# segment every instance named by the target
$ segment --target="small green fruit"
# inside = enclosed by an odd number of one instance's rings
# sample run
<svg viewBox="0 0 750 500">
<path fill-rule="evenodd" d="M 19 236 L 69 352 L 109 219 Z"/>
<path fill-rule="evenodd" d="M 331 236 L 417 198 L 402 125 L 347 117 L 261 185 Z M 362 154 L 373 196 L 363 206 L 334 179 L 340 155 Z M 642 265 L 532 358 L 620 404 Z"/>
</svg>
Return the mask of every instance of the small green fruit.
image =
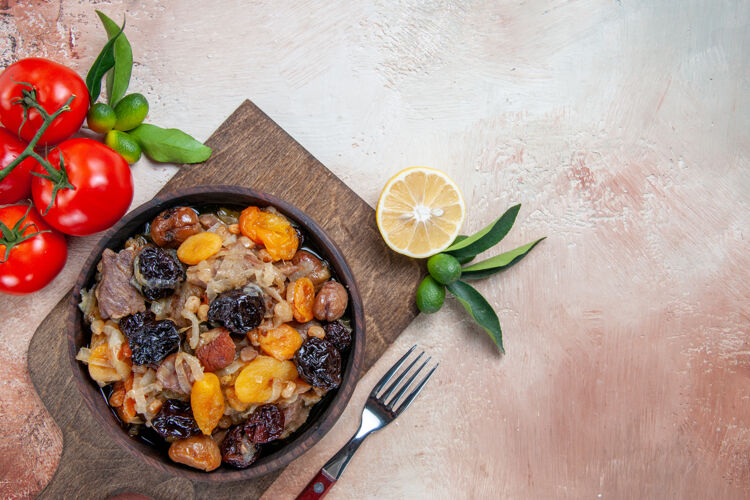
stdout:
<svg viewBox="0 0 750 500">
<path fill-rule="evenodd" d="M 461 274 L 461 266 L 458 260 L 454 257 L 448 254 L 440 253 L 429 258 L 427 262 L 427 268 L 431 276 L 440 284 L 447 285 L 457 280 Z"/>
<path fill-rule="evenodd" d="M 134 93 L 125 96 L 114 106 L 114 111 L 116 115 L 116 123 L 114 127 L 116 130 L 125 131 L 131 130 L 141 124 L 147 115 L 149 110 L 149 106 L 145 97 L 139 93 Z"/>
<path fill-rule="evenodd" d="M 427 314 L 435 313 L 442 307 L 445 297 L 445 290 L 444 286 L 438 283 L 430 276 L 426 276 L 418 287 L 416 294 L 416 304 L 420 311 Z"/>
<path fill-rule="evenodd" d="M 102 102 L 94 104 L 89 110 L 87 116 L 87 122 L 88 128 L 97 133 L 106 133 L 114 127 L 116 122 L 116 115 L 114 110 L 110 106 Z"/>
<path fill-rule="evenodd" d="M 141 156 L 141 148 L 135 139 L 124 131 L 112 130 L 105 135 L 105 144 L 117 152 L 130 164 L 137 162 Z"/>
</svg>

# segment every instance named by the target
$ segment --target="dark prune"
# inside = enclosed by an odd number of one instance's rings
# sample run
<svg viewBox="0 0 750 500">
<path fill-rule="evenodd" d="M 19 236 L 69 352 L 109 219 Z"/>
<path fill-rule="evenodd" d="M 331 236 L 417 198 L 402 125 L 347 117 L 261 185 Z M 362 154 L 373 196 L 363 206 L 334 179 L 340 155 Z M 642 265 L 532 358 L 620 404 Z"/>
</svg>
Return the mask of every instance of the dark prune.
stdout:
<svg viewBox="0 0 750 500">
<path fill-rule="evenodd" d="M 154 242 L 161 247 L 176 248 L 186 239 L 192 235 L 201 232 L 202 228 L 199 222 L 198 216 L 195 211 L 188 207 L 173 207 L 162 212 L 151 222 L 150 231 L 151 237 Z"/>
<path fill-rule="evenodd" d="M 253 286 L 249 286 L 242 289 L 236 289 L 220 294 L 211 302 L 208 313 L 208 320 L 213 323 L 224 327 L 234 334 L 244 334 L 260 325 L 266 309 L 261 290 Z"/>
<path fill-rule="evenodd" d="M 325 335 L 325 339 L 334 345 L 337 350 L 343 353 L 349 348 L 351 341 L 351 331 L 339 321 L 335 321 L 324 325 Z"/>
<path fill-rule="evenodd" d="M 132 362 L 137 365 L 152 364 L 157 364 L 170 354 L 178 350 L 180 342 L 180 336 L 174 323 L 169 320 L 156 321 L 153 312 L 147 311 L 133 314 L 122 318 L 119 323 L 120 329 L 126 336 L 132 353 Z"/>
<path fill-rule="evenodd" d="M 152 421 L 152 427 L 160 436 L 166 440 L 171 441 L 175 439 L 183 439 L 200 433 L 201 432 L 194 418 L 190 403 L 176 399 L 170 399 L 164 402 L 159 412 Z"/>
<path fill-rule="evenodd" d="M 341 381 L 341 355 L 331 342 L 314 337 L 308 337 L 297 352 L 294 359 L 300 377 L 312 386 L 324 389 L 333 389 L 338 387 Z"/>
<path fill-rule="evenodd" d="M 223 462 L 229 465 L 239 468 L 245 468 L 251 465 L 257 459 L 260 452 L 260 447 L 253 443 L 244 428 L 243 423 L 230 428 L 223 440 L 220 447 Z"/>
<path fill-rule="evenodd" d="M 272 404 L 267 404 L 257 408 L 244 424 L 244 428 L 250 439 L 253 443 L 260 444 L 267 443 L 276 439 L 282 434 L 284 427 L 284 414 L 280 411 L 278 407 Z"/>
<path fill-rule="evenodd" d="M 169 251 L 149 245 L 145 247 L 139 252 L 134 261 L 134 278 L 145 298 L 150 301 L 157 300 L 172 294 L 177 286 L 185 279 L 186 275 L 184 267 L 177 257 L 174 250 Z"/>
</svg>

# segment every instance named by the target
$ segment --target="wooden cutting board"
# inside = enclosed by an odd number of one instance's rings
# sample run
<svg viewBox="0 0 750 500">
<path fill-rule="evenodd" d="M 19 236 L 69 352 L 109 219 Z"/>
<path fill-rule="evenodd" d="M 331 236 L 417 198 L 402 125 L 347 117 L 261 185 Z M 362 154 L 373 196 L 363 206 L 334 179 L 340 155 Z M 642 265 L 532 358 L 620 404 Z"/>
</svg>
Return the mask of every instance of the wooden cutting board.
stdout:
<svg viewBox="0 0 750 500">
<path fill-rule="evenodd" d="M 303 210 L 324 228 L 339 246 L 351 268 L 364 302 L 367 333 L 364 370 L 369 368 L 412 320 L 418 312 L 412 299 L 422 271 L 417 262 L 394 253 L 385 246 L 376 227 L 374 210 L 250 101 L 245 101 L 206 142 L 213 148 L 213 156 L 205 164 L 184 166 L 162 189 L 162 193 L 190 186 L 212 184 L 231 184 L 249 187 L 274 194 Z M 157 498 L 258 498 L 282 471 L 257 479 L 219 485 L 182 479 L 153 469 L 138 461 L 108 437 L 83 402 L 73 379 L 63 328 L 69 311 L 69 293 L 45 319 L 34 334 L 29 349 L 28 363 L 33 384 L 50 413 L 63 432 L 63 454 L 55 475 L 39 498 L 54 498 L 106 497 L 124 491 L 135 491 Z"/>
</svg>

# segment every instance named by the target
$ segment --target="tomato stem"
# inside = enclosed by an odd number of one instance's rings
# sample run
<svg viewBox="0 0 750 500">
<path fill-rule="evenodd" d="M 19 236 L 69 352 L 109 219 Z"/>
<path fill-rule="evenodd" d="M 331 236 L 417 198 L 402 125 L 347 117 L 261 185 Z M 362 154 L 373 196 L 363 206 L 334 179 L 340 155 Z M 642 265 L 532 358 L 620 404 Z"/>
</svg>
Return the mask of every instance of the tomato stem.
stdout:
<svg viewBox="0 0 750 500">
<path fill-rule="evenodd" d="M 34 108 L 42 117 L 44 121 L 32 139 L 21 154 L 0 171 L 0 183 L 4 180 L 16 166 L 29 157 L 33 157 L 48 173 L 52 178 L 62 178 L 64 174 L 59 174 L 57 170 L 51 165 L 49 161 L 42 157 L 34 151 L 36 145 L 48 127 L 63 113 L 70 110 L 70 105 L 76 97 L 73 93 L 66 102 L 58 109 L 54 113 L 50 114 L 37 102 L 36 91 L 31 84 L 24 82 L 14 82 L 30 87 L 22 90 L 22 97 L 17 97 L 12 100 L 13 104 L 23 106 L 24 110 L 24 120 L 19 128 L 19 134 L 27 119 L 27 115 L 29 108 Z M 63 170 L 62 155 L 60 169 Z M 61 188 L 58 188 L 55 193 Z"/>
<path fill-rule="evenodd" d="M 7 262 L 11 250 L 16 246 L 31 238 L 43 233 L 52 232 L 49 230 L 39 230 L 37 225 L 33 222 L 23 225 L 33 205 L 29 204 L 27 211 L 16 223 L 13 228 L 9 228 L 4 223 L 0 221 L 0 232 L 2 236 L 0 239 L 0 245 L 5 245 L 5 253 L 0 264 Z M 38 231 L 24 235 L 25 231 L 32 226 Z"/>
</svg>

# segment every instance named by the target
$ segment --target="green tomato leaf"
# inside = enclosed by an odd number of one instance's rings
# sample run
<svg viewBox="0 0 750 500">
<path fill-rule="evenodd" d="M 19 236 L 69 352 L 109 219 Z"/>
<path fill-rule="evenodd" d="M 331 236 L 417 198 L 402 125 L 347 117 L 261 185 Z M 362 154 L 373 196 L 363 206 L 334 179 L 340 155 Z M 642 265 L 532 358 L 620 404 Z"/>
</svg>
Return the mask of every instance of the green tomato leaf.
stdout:
<svg viewBox="0 0 750 500">
<path fill-rule="evenodd" d="M 514 223 L 521 206 L 521 204 L 517 204 L 508 209 L 505 213 L 492 223 L 473 235 L 459 241 L 455 241 L 451 246 L 447 248 L 444 252 L 452 255 L 463 263 L 470 261 L 477 255 L 487 250 L 497 244 L 507 235 Z"/>
<path fill-rule="evenodd" d="M 547 237 L 543 237 L 539 239 L 510 251 L 490 258 L 467 267 L 463 268 L 461 274 L 461 279 L 481 279 L 509 268 L 517 263 L 521 260 L 540 242 Z"/>
<path fill-rule="evenodd" d="M 446 286 L 446 287 L 459 301 L 476 322 L 487 332 L 503 354 L 505 353 L 502 341 L 502 333 L 498 318 L 492 307 L 482 295 L 478 291 L 468 284 L 462 281 L 457 281 Z"/>
<path fill-rule="evenodd" d="M 208 159 L 212 152 L 211 148 L 201 143 L 186 133 L 178 129 L 165 129 L 149 124 L 142 124 L 127 133 L 136 139 L 145 154 L 154 161 L 173 163 L 199 163 Z"/>
<path fill-rule="evenodd" d="M 110 106 L 114 107 L 125 94 L 129 85 L 133 63 L 133 57 L 131 45 L 123 32 L 117 39 L 114 44 L 114 68 L 106 74 L 106 86 L 108 97 L 108 102 Z M 96 10 L 109 38 L 115 37 L 120 29 L 115 22 L 100 11 Z"/>
<path fill-rule="evenodd" d="M 90 103 L 93 105 L 97 100 L 101 92 L 101 83 L 102 77 L 115 65 L 114 44 L 119 38 L 125 26 L 125 21 L 114 36 L 108 40 L 95 60 L 86 77 L 86 84 L 90 94 Z"/>
</svg>

